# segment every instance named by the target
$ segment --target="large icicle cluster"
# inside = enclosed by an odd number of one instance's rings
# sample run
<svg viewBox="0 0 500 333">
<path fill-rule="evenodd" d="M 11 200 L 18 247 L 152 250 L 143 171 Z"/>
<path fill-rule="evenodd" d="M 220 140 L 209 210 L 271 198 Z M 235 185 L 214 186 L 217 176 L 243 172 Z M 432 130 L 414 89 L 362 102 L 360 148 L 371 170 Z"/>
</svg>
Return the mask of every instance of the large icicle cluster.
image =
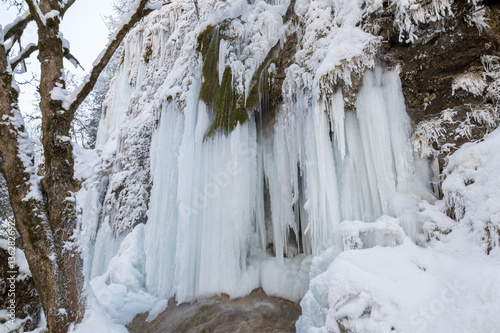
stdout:
<svg viewBox="0 0 500 333">
<path fill-rule="evenodd" d="M 124 236 L 137 224 L 145 222 L 151 188 L 150 165 L 150 150 L 152 134 L 157 124 L 162 102 L 175 96 L 179 104 L 185 103 L 181 92 L 190 82 L 183 79 L 197 61 L 190 58 L 190 52 L 181 52 L 183 44 L 187 42 L 188 48 L 195 48 L 196 37 L 193 32 L 188 34 L 195 18 L 193 5 L 176 2 L 165 7 L 163 11 L 153 12 L 148 19 L 148 25 L 139 25 L 125 42 L 125 52 L 109 93 L 104 104 L 104 115 L 99 126 L 97 141 L 97 150 L 100 155 L 100 160 L 94 171 L 94 175 L 86 184 L 87 193 L 83 200 L 83 226 L 82 237 L 88 245 L 83 247 L 86 270 L 92 278 L 104 273 L 111 258 L 115 255 Z M 168 73 L 172 74 L 173 69 L 178 69 L 177 75 L 167 76 L 171 81 L 164 82 Z M 100 254 L 94 257 L 94 251 Z"/>
<path fill-rule="evenodd" d="M 300 86 L 290 93 L 272 128 L 262 125 L 258 111 L 244 124 L 240 124 L 229 134 L 219 131 L 209 138 L 203 139 L 214 117 L 211 106 L 198 100 L 202 79 L 202 56 L 196 52 L 197 37 L 208 26 L 234 17 L 227 33 L 230 38 L 219 43 L 219 74 L 226 65 L 232 69 L 234 87 L 243 86 L 242 91 L 248 91 L 248 84 L 268 53 L 286 33 L 282 18 L 288 4 L 258 2 L 254 4 L 224 3 L 218 16 L 200 4 L 205 20 L 190 31 L 196 19 L 194 7 L 177 1 L 149 17 L 147 27 L 138 27 L 126 42 L 123 60 L 113 84 L 112 93 L 108 96 L 106 113 L 101 123 L 98 138 L 102 162 L 97 169 L 95 185 L 89 187 L 84 212 L 84 239 L 89 245 L 86 254 L 86 268 L 90 278 L 104 274 L 115 283 L 109 270 L 116 254 L 127 253 L 127 232 L 143 219 L 143 213 L 148 210 L 143 242 L 146 263 L 142 282 L 135 281 L 127 288 L 136 293 L 138 286 L 159 297 L 176 296 L 178 301 L 187 301 L 215 294 L 226 293 L 233 297 L 241 296 L 260 286 L 268 293 L 296 300 L 300 299 L 307 289 L 310 254 L 316 255 L 334 244 L 341 252 L 342 240 L 339 224 L 346 219 L 373 221 L 382 214 L 399 215 L 411 208 L 419 197 L 433 198 L 425 187 L 425 168 L 415 166 L 409 143 L 409 124 L 397 75 L 379 68 L 366 74 L 357 100 L 357 110 L 344 113 L 344 103 L 341 90 L 331 97 L 318 99 L 313 90 L 306 92 Z M 158 128 L 150 139 L 156 123 Z"/>
</svg>

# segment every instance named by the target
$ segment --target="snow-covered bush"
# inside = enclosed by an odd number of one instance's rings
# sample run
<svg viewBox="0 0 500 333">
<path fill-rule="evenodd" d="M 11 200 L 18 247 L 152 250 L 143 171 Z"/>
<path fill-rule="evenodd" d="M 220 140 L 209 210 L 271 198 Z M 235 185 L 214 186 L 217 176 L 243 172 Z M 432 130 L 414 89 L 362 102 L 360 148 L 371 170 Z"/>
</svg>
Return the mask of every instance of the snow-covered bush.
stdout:
<svg viewBox="0 0 500 333">
<path fill-rule="evenodd" d="M 474 144 L 468 144 L 451 156 L 447 167 L 443 172 L 446 177 L 442 186 L 445 201 L 453 211 L 456 220 L 470 226 L 473 230 L 477 240 L 488 254 L 495 247 L 500 246 L 500 209 L 496 203 L 500 202 L 500 178 L 497 171 L 500 160 L 500 154 L 498 148 L 500 141 L 500 131 L 498 129 L 486 137 L 484 141 Z"/>
</svg>

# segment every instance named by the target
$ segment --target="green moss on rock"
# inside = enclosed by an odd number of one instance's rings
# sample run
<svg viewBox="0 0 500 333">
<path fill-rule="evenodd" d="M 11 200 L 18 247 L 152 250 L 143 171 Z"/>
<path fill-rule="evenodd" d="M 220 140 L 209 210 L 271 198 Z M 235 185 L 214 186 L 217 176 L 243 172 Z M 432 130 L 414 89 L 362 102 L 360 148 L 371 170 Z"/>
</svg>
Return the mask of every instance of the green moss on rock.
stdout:
<svg viewBox="0 0 500 333">
<path fill-rule="evenodd" d="M 290 66 L 297 44 L 297 37 L 294 33 L 287 38 L 284 47 L 279 43 L 272 47 L 263 62 L 255 72 L 250 83 L 250 90 L 247 97 L 235 91 L 230 67 L 224 69 L 222 80 L 219 84 L 219 68 L 218 64 L 220 40 L 229 38 L 226 34 L 230 26 L 230 20 L 226 20 L 217 26 L 208 26 L 198 37 L 197 51 L 201 53 L 203 60 L 202 72 L 204 78 L 200 91 L 199 99 L 212 107 L 214 114 L 214 119 L 205 136 L 205 140 L 218 130 L 222 129 L 229 133 L 236 127 L 238 123 L 243 124 L 249 119 L 250 112 L 261 107 L 261 99 L 264 99 L 265 110 L 261 110 L 265 115 L 265 123 L 271 125 L 282 99 L 281 87 L 285 76 L 285 69 Z M 271 73 L 267 73 L 272 64 L 275 70 Z"/>
<path fill-rule="evenodd" d="M 213 26 L 210 26 L 198 36 L 198 44 L 197 51 L 201 53 L 203 57 L 203 64 L 202 71 L 204 79 L 200 91 L 199 99 L 208 104 L 213 105 L 215 95 L 218 85 L 218 71 L 217 67 L 219 44 L 217 36 L 218 32 Z"/>
<path fill-rule="evenodd" d="M 200 91 L 199 99 L 212 107 L 215 115 L 212 124 L 205 135 L 205 140 L 219 129 L 222 129 L 229 133 L 236 127 L 238 123 L 243 124 L 249 119 L 248 113 L 244 97 L 236 93 L 233 86 L 231 69 L 226 67 L 223 74 L 222 82 L 219 84 L 218 62 L 219 54 L 220 29 L 225 29 L 221 25 L 217 28 L 210 26 L 198 36 L 198 44 L 197 51 L 201 53 L 203 57 L 203 64 L 202 71 L 204 79 Z"/>
<path fill-rule="evenodd" d="M 217 129 L 223 129 L 228 133 L 232 132 L 238 123 L 243 124 L 249 119 L 248 113 L 245 105 L 243 96 L 239 95 L 234 91 L 232 83 L 232 73 L 230 68 L 226 67 L 223 76 L 221 84 L 218 83 L 218 75 L 217 75 L 212 103 L 208 102 L 214 110 L 215 116 L 211 126 L 205 135 L 205 139 L 210 137 Z"/>
</svg>

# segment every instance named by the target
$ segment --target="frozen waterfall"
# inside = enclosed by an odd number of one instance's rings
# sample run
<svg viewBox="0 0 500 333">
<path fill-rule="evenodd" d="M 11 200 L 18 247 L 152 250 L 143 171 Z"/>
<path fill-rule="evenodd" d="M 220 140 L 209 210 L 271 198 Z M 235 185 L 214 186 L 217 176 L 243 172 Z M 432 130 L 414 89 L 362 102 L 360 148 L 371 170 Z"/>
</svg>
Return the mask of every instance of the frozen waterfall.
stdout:
<svg viewBox="0 0 500 333">
<path fill-rule="evenodd" d="M 261 127 L 258 121 L 252 119 L 229 134 L 218 133 L 204 141 L 204 137 L 213 116 L 210 108 L 198 100 L 198 89 L 192 89 L 183 113 L 176 108 L 174 103 L 164 102 L 159 126 L 154 135 L 151 149 L 153 186 L 144 239 L 146 258 L 146 287 L 149 292 L 162 297 L 176 296 L 179 302 L 188 301 L 215 294 L 226 293 L 233 297 L 243 296 L 261 285 L 267 293 L 297 300 L 302 297 L 308 286 L 308 269 L 311 254 L 316 255 L 332 245 L 342 251 L 342 236 L 338 225 L 344 220 L 374 221 L 381 215 L 399 216 L 416 206 L 415 202 L 423 197 L 430 197 L 428 168 L 413 156 L 409 143 L 410 121 L 406 113 L 399 78 L 395 73 L 377 68 L 366 73 L 357 98 L 355 111 L 344 111 L 342 92 L 337 92 L 326 108 L 325 100 L 311 100 L 304 96 L 285 105 L 278 115 L 272 131 Z"/>
<path fill-rule="evenodd" d="M 477 163 L 491 160 L 485 152 L 496 145 L 495 138 L 464 153 L 456 152 L 444 174 L 440 176 L 437 158 L 431 172 L 429 161 L 417 155 L 410 144 L 411 124 L 405 105 L 398 63 L 402 58 L 392 58 L 392 44 L 399 30 L 400 44 L 418 48 L 412 41 L 421 32 L 464 17 L 466 10 L 454 15 L 456 4 L 447 3 L 385 2 L 282 0 L 210 0 L 197 2 L 172 0 L 150 13 L 125 39 L 120 61 L 105 101 L 97 139 L 93 175 L 83 183 L 76 200 L 81 212 L 80 242 L 86 279 L 90 281 L 89 300 L 96 296 L 89 323 L 97 317 L 118 326 L 117 333 L 138 314 L 149 311 L 147 322 L 164 311 L 172 299 L 202 307 L 214 295 L 226 294 L 231 298 L 246 296 L 259 287 L 268 295 L 301 302 L 302 314 L 296 324 L 297 332 L 379 330 L 416 331 L 410 319 L 430 307 L 455 276 L 469 290 L 458 296 L 430 327 L 440 332 L 442 327 L 477 327 L 478 317 L 485 328 L 497 322 L 481 319 L 494 316 L 498 298 L 491 288 L 499 252 L 483 254 L 484 234 L 495 222 L 488 213 L 473 219 L 477 207 L 490 185 L 489 172 L 478 171 Z M 441 122 L 458 126 L 461 118 L 449 116 L 469 108 L 463 105 L 424 122 L 420 142 L 430 150 L 432 133 L 441 131 Z M 483 81 L 494 87 L 499 76 L 484 65 Z M 411 102 L 413 121 L 421 119 L 421 107 Z M 494 116 L 493 104 L 484 100 L 487 116 Z M 482 106 L 466 113 L 472 122 L 473 113 L 486 111 Z M 481 269 L 486 283 L 473 283 Z M 468 195 L 478 201 L 468 206 L 462 199 Z M 402 72 L 401 76 L 413 81 L 414 72 Z M 463 87 L 452 105 L 468 91 Z M 434 102 L 433 113 L 446 104 Z M 414 78 L 424 79 L 428 72 L 423 71 Z M 424 100 L 427 92 L 423 89 L 417 100 Z M 479 126 L 495 123 L 490 117 Z M 450 142 L 443 137 L 441 151 Z M 455 221 L 446 215 L 455 210 Z M 445 133 L 456 133 L 452 125 Z M 445 31 L 438 38 L 448 38 Z"/>
</svg>

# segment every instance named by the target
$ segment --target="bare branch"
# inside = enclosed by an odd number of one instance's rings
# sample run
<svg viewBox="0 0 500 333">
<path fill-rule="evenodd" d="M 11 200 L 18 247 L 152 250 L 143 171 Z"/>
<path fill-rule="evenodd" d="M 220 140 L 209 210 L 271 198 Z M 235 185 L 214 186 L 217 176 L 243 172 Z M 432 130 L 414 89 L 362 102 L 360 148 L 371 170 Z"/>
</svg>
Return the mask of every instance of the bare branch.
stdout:
<svg viewBox="0 0 500 333">
<path fill-rule="evenodd" d="M 69 8 L 77 1 L 75 0 L 69 0 L 63 8 L 61 8 L 61 17 L 64 16 L 64 15 Z"/>
<path fill-rule="evenodd" d="M 22 85 L 31 85 L 35 87 L 36 87 L 37 83 L 38 85 L 40 80 L 37 77 L 32 71 L 31 74 L 31 78 L 27 79 L 26 79 L 23 81 L 17 81 L 16 79 L 16 83 L 21 86 Z"/>
<path fill-rule="evenodd" d="M 99 76 L 106 66 L 115 52 L 118 48 L 128 32 L 132 29 L 134 25 L 151 12 L 154 10 L 145 8 L 149 0 L 140 0 L 139 4 L 133 15 L 131 17 L 129 21 L 123 25 L 121 29 L 119 29 L 114 38 L 108 45 L 106 49 L 98 60 L 97 64 L 94 65 L 89 77 L 83 85 L 75 92 L 76 96 L 68 109 L 72 115 L 92 90 L 96 83 Z"/>
<path fill-rule="evenodd" d="M 75 67 L 75 68 L 79 67 L 83 70 L 85 71 L 85 70 L 76 58 L 71 54 L 69 49 L 68 48 L 64 48 L 64 57 L 72 63 Z"/>
<path fill-rule="evenodd" d="M 11 60 L 11 68 L 14 69 L 23 61 L 29 57 L 34 51 L 38 50 L 38 48 L 36 45 L 32 44 L 31 44 L 23 50 L 12 62 Z"/>
<path fill-rule="evenodd" d="M 24 0 L 1 0 L 1 2 L 6 3 L 8 7 L 6 7 L 10 10 L 11 8 L 15 8 L 18 12 L 20 15 L 24 8 L 23 1 Z"/>
</svg>

